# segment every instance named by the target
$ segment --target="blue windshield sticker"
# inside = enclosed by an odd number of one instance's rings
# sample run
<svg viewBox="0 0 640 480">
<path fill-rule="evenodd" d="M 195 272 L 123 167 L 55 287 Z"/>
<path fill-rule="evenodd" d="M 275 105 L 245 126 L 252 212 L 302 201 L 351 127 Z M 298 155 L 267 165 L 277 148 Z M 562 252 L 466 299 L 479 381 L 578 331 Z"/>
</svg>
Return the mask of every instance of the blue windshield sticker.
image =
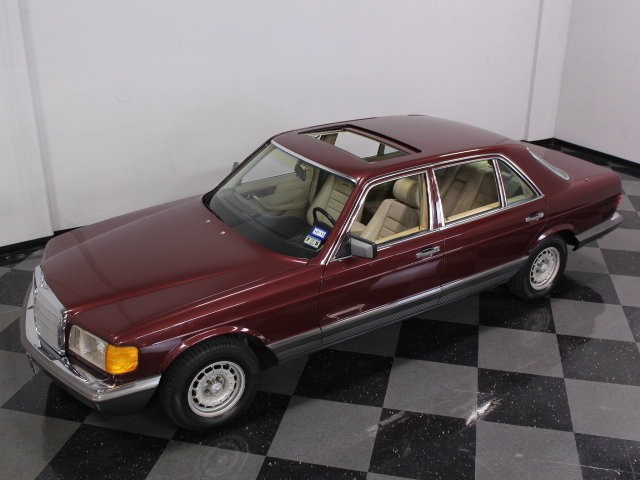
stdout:
<svg viewBox="0 0 640 480">
<path fill-rule="evenodd" d="M 314 225 L 311 231 L 306 237 L 304 243 L 309 246 L 316 249 L 320 248 L 322 244 L 325 240 L 329 232 L 329 230 L 324 229 L 315 225 Z"/>
<path fill-rule="evenodd" d="M 321 240 L 325 239 L 328 233 L 328 231 L 316 226 L 314 226 L 312 231 L 310 235 L 317 238 Z"/>
</svg>

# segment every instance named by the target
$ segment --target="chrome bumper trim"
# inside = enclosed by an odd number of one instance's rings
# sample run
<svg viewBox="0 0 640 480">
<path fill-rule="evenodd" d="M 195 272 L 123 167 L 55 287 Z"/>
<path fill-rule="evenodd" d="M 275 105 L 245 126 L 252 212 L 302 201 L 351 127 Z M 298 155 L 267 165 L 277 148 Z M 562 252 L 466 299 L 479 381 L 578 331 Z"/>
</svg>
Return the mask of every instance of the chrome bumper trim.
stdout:
<svg viewBox="0 0 640 480">
<path fill-rule="evenodd" d="M 118 413 L 142 408 L 150 398 L 160 382 L 160 375 L 120 385 L 113 386 L 98 378 L 88 372 L 75 367 L 66 358 L 55 355 L 50 349 L 46 350 L 42 346 L 35 327 L 33 311 L 34 302 L 32 285 L 25 299 L 20 321 L 21 343 L 25 349 L 30 361 L 37 364 L 74 396 L 91 407 L 101 411 L 112 411 Z"/>
<path fill-rule="evenodd" d="M 585 244 L 602 237 L 620 226 L 624 219 L 620 214 L 616 212 L 610 218 L 599 224 L 581 233 L 576 235 L 578 242 L 576 249 L 579 248 Z"/>
</svg>

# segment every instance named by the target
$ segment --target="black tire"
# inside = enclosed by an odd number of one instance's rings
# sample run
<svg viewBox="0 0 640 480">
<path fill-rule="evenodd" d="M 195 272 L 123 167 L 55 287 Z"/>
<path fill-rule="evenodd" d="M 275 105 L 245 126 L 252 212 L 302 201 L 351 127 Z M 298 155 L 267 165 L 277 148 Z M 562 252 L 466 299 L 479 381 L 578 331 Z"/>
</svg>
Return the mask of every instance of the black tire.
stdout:
<svg viewBox="0 0 640 480">
<path fill-rule="evenodd" d="M 177 425 L 188 430 L 203 430 L 223 425 L 241 415 L 251 404 L 256 394 L 260 367 L 259 362 L 252 350 L 244 342 L 231 338 L 222 338 L 209 341 L 195 346 L 183 353 L 169 368 L 163 375 L 159 390 L 159 398 L 166 413 Z"/>
<path fill-rule="evenodd" d="M 560 236 L 551 236 L 544 240 L 533 250 L 528 259 L 517 274 L 506 284 L 513 295 L 526 300 L 531 300 L 544 297 L 551 291 L 564 271 L 567 259 L 567 249 L 566 244 Z M 548 272 L 549 267 L 552 271 Z"/>
</svg>

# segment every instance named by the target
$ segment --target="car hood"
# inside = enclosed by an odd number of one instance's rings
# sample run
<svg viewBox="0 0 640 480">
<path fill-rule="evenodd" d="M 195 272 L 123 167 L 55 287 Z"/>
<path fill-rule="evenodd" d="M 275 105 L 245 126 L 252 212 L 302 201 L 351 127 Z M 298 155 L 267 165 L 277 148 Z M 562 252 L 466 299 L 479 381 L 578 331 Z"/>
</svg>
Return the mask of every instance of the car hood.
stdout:
<svg viewBox="0 0 640 480">
<path fill-rule="evenodd" d="M 149 296 L 153 293 L 164 293 L 165 306 L 173 308 L 243 286 L 304 265 L 307 261 L 281 255 L 266 249 L 244 238 L 222 222 L 204 206 L 199 196 L 128 214 L 69 232 L 51 240 L 47 246 L 41 266 L 48 284 L 71 314 L 134 297 Z"/>
</svg>

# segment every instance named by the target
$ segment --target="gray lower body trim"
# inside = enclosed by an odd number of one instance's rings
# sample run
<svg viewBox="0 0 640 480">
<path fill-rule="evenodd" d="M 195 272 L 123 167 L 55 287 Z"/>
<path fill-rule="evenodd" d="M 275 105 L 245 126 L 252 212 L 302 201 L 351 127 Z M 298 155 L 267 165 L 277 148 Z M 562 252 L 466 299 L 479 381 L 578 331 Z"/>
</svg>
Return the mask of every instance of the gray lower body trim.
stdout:
<svg viewBox="0 0 640 480">
<path fill-rule="evenodd" d="M 328 325 L 321 329 L 317 329 L 268 345 L 280 361 L 307 354 L 385 326 L 407 319 L 436 307 L 446 304 L 506 282 L 516 274 L 528 257 L 524 257 L 519 259 L 463 279 L 452 282 L 401 300 L 395 303 L 376 308 Z"/>
<path fill-rule="evenodd" d="M 102 412 L 122 414 L 140 409 L 149 401 L 160 381 L 160 375 L 142 379 L 121 385 L 111 385 L 83 370 L 78 369 L 71 364 L 66 357 L 55 354 L 42 346 L 36 330 L 33 315 L 33 285 L 25 300 L 20 321 L 21 343 L 25 350 L 30 361 L 40 367 L 59 384 L 72 395 L 87 405 Z"/>
<path fill-rule="evenodd" d="M 617 211 L 614 215 L 605 221 L 575 236 L 578 241 L 578 245 L 575 249 L 579 248 L 585 244 L 602 237 L 603 236 L 617 228 L 622 223 L 624 219 Z"/>
</svg>

